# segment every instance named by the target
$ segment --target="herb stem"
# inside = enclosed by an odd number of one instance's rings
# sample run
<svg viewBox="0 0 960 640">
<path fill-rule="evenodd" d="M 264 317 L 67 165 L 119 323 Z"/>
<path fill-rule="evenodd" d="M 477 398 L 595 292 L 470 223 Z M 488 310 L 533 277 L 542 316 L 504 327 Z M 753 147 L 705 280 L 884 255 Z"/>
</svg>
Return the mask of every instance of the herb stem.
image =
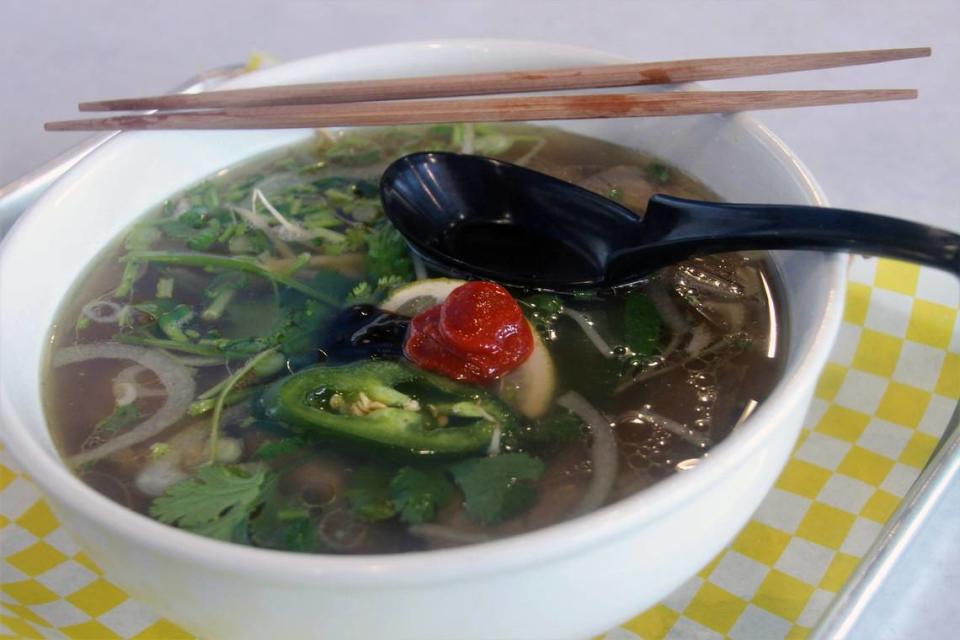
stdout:
<svg viewBox="0 0 960 640">
<path fill-rule="evenodd" d="M 250 372 L 255 368 L 258 363 L 277 351 L 276 348 L 270 348 L 253 357 L 238 371 L 234 374 L 221 391 L 214 406 L 211 422 L 211 431 L 209 441 L 210 456 L 209 463 L 214 464 L 217 460 L 220 425 L 223 408 L 227 398 L 234 386 Z"/>
<path fill-rule="evenodd" d="M 139 275 L 139 264 L 134 262 L 128 262 L 125 266 L 121 276 L 119 285 L 113 295 L 116 298 L 122 298 L 127 296 L 132 292 L 133 286 Z"/>
<path fill-rule="evenodd" d="M 218 293 L 212 302 L 202 311 L 201 318 L 206 321 L 214 321 L 220 319 L 226 309 L 235 296 L 236 292 L 236 288 L 226 288 Z"/>
<path fill-rule="evenodd" d="M 121 334 L 114 337 L 118 342 L 135 345 L 155 347 L 196 355 L 228 358 L 237 358 L 244 357 L 250 354 L 220 349 L 213 347 L 186 342 L 179 342 L 174 340 L 126 334 Z"/>
<path fill-rule="evenodd" d="M 191 416 L 197 417 L 205 414 L 214 409 L 217 399 L 212 397 L 200 397 L 189 406 L 187 413 Z M 224 405 L 229 406 L 241 402 L 253 396 L 265 386 L 263 385 L 249 387 L 231 392 L 225 400 Z"/>
<path fill-rule="evenodd" d="M 333 297 L 290 277 L 270 270 L 255 260 L 247 258 L 233 257 L 202 253 L 186 253 L 140 251 L 128 253 L 123 259 L 129 263 L 149 262 L 182 266 L 233 270 L 252 274 L 303 293 L 317 300 L 333 307 L 338 307 L 338 302 Z"/>
</svg>

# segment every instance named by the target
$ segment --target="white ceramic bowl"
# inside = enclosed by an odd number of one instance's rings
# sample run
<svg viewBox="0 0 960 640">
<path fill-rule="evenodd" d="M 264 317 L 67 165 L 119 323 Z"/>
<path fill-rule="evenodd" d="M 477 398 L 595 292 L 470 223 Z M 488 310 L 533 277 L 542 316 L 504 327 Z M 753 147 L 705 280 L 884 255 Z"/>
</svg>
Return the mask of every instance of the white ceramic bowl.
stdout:
<svg viewBox="0 0 960 640">
<path fill-rule="evenodd" d="M 174 192 L 244 158 L 305 138 L 306 131 L 152 132 L 122 135 L 71 170 L 16 226 L 3 245 L 0 267 L 0 418 L 7 447 L 45 492 L 56 513 L 109 577 L 164 615 L 204 638 L 366 638 L 428 639 L 586 638 L 629 618 L 671 591 L 711 559 L 743 525 L 769 489 L 795 441 L 813 389 L 839 326 L 844 288 L 842 257 L 815 253 L 778 253 L 776 259 L 787 295 L 788 356 L 785 375 L 766 402 L 693 472 L 678 474 L 637 495 L 576 520 L 517 537 L 459 549 L 397 555 L 346 557 L 307 556 L 228 545 L 167 527 L 118 506 L 82 484 L 61 463 L 46 427 L 41 398 L 45 351 L 60 302 L 98 252 L 140 214 Z M 699 116 L 695 117 L 567 122 L 568 128 L 650 151 L 695 175 L 728 200 L 823 204 L 819 191 L 798 160 L 769 132 L 746 116 Z M 402 44 L 345 51 L 289 63 L 236 80 L 233 86 L 623 62 L 621 58 L 593 51 L 536 43 L 479 40 Z"/>
</svg>

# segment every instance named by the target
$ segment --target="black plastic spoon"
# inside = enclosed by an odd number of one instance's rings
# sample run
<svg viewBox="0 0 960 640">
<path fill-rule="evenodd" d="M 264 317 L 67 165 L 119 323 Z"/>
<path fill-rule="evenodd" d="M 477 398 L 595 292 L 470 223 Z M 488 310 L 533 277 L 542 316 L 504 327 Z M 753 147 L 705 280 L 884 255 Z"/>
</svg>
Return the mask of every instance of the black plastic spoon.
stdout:
<svg viewBox="0 0 960 640">
<path fill-rule="evenodd" d="M 472 275 L 514 285 L 564 291 L 587 288 L 611 288 L 633 283 L 652 270 L 693 256 L 736 250 L 763 249 L 804 249 L 845 251 L 885 256 L 924 264 L 960 274 L 960 236 L 945 230 L 893 218 L 847 210 L 805 206 L 714 203 L 653 195 L 642 218 L 620 204 L 564 181 L 517 165 L 478 156 L 436 152 L 408 154 L 391 164 L 383 174 L 380 187 L 386 215 L 422 258 L 444 272 Z"/>
</svg>

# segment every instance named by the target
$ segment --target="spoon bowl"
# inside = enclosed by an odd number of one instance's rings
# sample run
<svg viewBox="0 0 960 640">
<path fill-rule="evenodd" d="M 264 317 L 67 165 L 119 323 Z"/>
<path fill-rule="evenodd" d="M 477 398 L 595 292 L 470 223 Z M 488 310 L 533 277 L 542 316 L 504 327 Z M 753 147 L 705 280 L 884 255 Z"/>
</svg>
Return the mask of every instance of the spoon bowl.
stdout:
<svg viewBox="0 0 960 640">
<path fill-rule="evenodd" d="M 747 249 L 807 249 L 853 251 L 908 260 L 960 273 L 960 236 L 944 230 L 884 216 L 824 207 L 717 203 L 654 195 L 642 216 L 612 200 L 572 184 L 528 168 L 480 156 L 440 152 L 411 153 L 391 164 L 383 175 L 380 188 L 386 215 L 417 253 L 434 268 L 454 275 L 471 275 L 512 285 L 559 291 L 614 288 L 634 284 L 652 270 L 698 255 Z"/>
</svg>

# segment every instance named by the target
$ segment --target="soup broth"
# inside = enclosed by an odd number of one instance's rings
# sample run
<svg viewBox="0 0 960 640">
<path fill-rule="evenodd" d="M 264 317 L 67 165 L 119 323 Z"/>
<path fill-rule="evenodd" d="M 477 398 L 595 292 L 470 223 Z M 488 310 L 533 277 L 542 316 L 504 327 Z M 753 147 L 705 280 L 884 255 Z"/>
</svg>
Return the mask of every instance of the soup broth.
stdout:
<svg viewBox="0 0 960 640">
<path fill-rule="evenodd" d="M 449 342 L 452 305 L 478 287 L 426 272 L 382 215 L 377 178 L 392 159 L 417 150 L 456 150 L 494 156 L 564 178 L 623 203 L 640 213 L 653 192 L 707 199 L 717 197 L 689 175 L 630 149 L 554 129 L 523 126 L 452 125 L 318 134 L 315 141 L 220 173 L 149 212 L 98 259 L 68 299 L 55 325 L 45 396 L 50 425 L 62 454 L 81 479 L 110 498 L 154 519 L 209 537 L 267 548 L 319 553 L 388 553 L 469 544 L 540 528 L 596 509 L 634 493 L 673 473 L 688 473 L 764 399 L 780 375 L 784 348 L 774 273 L 761 253 L 737 253 L 698 258 L 663 269 L 628 290 L 587 292 L 569 297 L 513 288 L 502 300 L 519 317 L 510 331 L 530 333 L 532 347 L 504 372 L 476 379 L 476 362 L 502 361 L 501 343 L 436 346 L 439 360 L 420 360 L 411 344 L 415 329 L 433 317 Z M 483 305 L 476 303 L 468 321 L 480 325 Z M 503 331 L 474 326 L 479 335 L 506 335 Z"/>
</svg>

